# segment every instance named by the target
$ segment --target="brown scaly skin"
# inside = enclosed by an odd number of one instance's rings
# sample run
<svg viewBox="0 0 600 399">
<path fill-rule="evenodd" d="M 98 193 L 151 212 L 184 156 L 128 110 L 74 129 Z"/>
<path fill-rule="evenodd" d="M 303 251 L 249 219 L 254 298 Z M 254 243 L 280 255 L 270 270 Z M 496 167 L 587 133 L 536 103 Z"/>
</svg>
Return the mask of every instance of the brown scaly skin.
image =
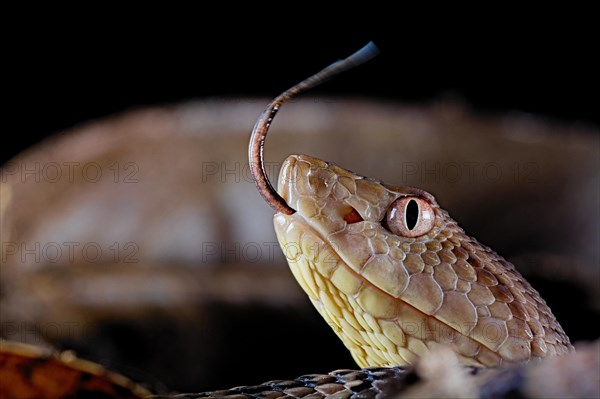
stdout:
<svg viewBox="0 0 600 399">
<path fill-rule="evenodd" d="M 314 374 L 302 376 L 292 380 L 274 380 L 260 385 L 252 386 L 237 387 L 232 389 L 195 394 L 187 394 L 176 397 L 189 399 L 202 398 L 235 398 L 239 399 L 252 398 L 306 398 L 319 399 L 323 398 L 340 399 L 387 397 L 401 391 L 413 376 L 398 366 L 393 368 L 371 368 L 360 370 L 339 370 L 333 371 L 328 374 Z"/>
</svg>

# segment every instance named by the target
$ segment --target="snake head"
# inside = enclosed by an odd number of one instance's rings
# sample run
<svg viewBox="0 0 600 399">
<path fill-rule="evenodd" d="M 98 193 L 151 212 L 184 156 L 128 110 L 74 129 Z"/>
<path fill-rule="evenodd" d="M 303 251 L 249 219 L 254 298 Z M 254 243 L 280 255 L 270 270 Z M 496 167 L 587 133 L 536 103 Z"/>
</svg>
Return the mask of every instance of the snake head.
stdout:
<svg viewBox="0 0 600 399">
<path fill-rule="evenodd" d="M 517 362 L 566 352 L 571 348 L 568 338 L 541 297 L 509 262 L 465 233 L 428 192 L 415 188 L 390 185 L 358 175 L 332 164 L 304 155 L 287 157 L 282 167 L 278 183 L 278 193 L 296 213 L 276 213 L 274 221 L 277 236 L 293 273 L 317 309 L 347 346 L 360 366 L 390 366 L 412 363 L 436 345 L 451 346 L 465 365 L 495 366 L 505 362 Z"/>
<path fill-rule="evenodd" d="M 263 159 L 265 137 L 281 105 L 294 96 L 321 83 L 335 75 L 371 59 L 377 52 L 376 46 L 370 43 L 350 56 L 333 64 L 289 89 L 271 101 L 254 126 L 249 145 L 249 163 L 258 191 L 275 211 L 275 231 L 292 272 L 315 306 L 348 348 L 360 366 L 394 366 L 411 363 L 437 345 L 451 346 L 463 363 L 480 366 L 496 366 L 504 362 L 522 362 L 533 358 L 565 353 L 572 349 L 569 340 L 544 301 L 509 262 L 465 233 L 429 193 L 415 188 L 391 186 L 356 174 L 315 158 L 303 155 L 289 157 L 282 167 L 276 192 L 266 175 Z"/>
</svg>

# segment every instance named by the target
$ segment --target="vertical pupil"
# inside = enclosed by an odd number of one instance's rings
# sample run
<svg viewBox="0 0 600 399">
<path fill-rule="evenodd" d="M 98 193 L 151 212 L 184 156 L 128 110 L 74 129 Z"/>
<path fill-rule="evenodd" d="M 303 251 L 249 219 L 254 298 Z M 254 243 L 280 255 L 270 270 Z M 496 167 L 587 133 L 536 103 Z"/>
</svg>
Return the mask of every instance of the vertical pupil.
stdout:
<svg viewBox="0 0 600 399">
<path fill-rule="evenodd" d="M 413 230 L 417 223 L 418 219 L 419 212 L 419 208 L 417 202 L 413 200 L 410 200 L 407 205 L 405 209 L 405 217 L 406 225 L 409 230 Z"/>
</svg>

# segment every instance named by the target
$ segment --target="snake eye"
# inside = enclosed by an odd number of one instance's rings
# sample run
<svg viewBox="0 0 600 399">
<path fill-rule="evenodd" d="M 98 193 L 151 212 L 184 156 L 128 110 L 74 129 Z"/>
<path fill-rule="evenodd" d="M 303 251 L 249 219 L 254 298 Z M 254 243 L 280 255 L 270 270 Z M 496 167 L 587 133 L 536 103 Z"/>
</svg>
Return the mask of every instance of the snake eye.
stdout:
<svg viewBox="0 0 600 399">
<path fill-rule="evenodd" d="M 423 235 L 430 231 L 434 224 L 435 218 L 435 214 L 430 204 L 426 201 L 417 197 L 402 197 L 395 200 L 388 209 L 386 215 L 386 222 L 388 229 L 393 233 L 405 237 L 415 237 Z"/>
</svg>

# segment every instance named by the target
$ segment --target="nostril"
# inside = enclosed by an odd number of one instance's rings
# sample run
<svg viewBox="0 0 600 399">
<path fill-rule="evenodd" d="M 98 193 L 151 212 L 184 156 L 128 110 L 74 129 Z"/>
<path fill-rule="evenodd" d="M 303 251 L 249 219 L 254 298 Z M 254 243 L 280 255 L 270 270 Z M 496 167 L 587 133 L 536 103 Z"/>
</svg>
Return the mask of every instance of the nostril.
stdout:
<svg viewBox="0 0 600 399">
<path fill-rule="evenodd" d="M 344 216 L 344 220 L 349 224 L 357 223 L 358 222 L 363 221 L 363 219 L 357 211 L 353 208 L 351 208 L 351 211 L 345 215 Z"/>
</svg>

